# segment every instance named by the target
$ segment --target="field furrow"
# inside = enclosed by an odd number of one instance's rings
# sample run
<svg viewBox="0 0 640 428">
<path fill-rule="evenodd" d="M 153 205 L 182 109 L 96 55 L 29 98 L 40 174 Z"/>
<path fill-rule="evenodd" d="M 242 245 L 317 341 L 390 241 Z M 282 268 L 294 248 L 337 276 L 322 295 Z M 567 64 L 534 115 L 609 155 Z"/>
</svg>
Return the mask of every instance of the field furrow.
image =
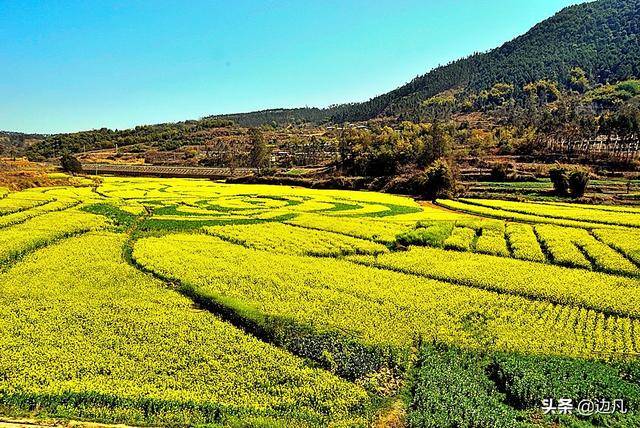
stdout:
<svg viewBox="0 0 640 428">
<path fill-rule="evenodd" d="M 407 349 L 418 336 L 473 348 L 489 346 L 499 349 L 541 353 L 588 356 L 594 350 L 615 355 L 624 354 L 624 349 L 602 339 L 586 347 L 581 334 L 559 317 L 561 311 L 580 311 L 579 306 L 549 305 L 544 302 L 441 282 L 352 264 L 343 261 L 274 254 L 245 248 L 203 235 L 170 235 L 160 238 L 145 238 L 135 244 L 133 255 L 138 264 L 165 277 L 176 280 L 200 298 L 210 299 L 269 330 L 278 326 L 308 332 L 303 345 L 294 341 L 288 345 L 322 361 L 322 351 L 335 352 L 341 348 L 335 344 L 327 344 L 327 335 L 337 335 L 335 341 L 350 339 L 374 349 L 382 345 L 397 349 Z M 415 265 L 415 260 L 423 260 L 422 266 L 466 256 L 459 253 L 428 249 L 412 250 L 404 253 L 384 255 L 369 259 L 365 256 L 352 256 L 382 266 L 391 266 L 390 260 L 409 254 L 413 256 L 406 265 Z M 626 305 L 614 299 L 603 302 L 594 300 L 592 306 L 616 310 L 622 314 L 640 314 L 638 304 L 627 301 Z M 598 289 L 620 287 L 619 278 L 601 278 Z M 596 328 L 612 335 L 613 330 L 601 321 Z M 566 273 L 562 268 L 549 266 L 554 270 L 548 279 L 557 278 L 557 273 Z M 432 251 L 442 252 L 442 258 L 429 258 Z M 552 322 L 538 322 L 540 312 Z M 569 290 L 570 300 L 580 300 L 579 296 Z M 626 287 L 637 288 L 637 283 L 629 281 Z M 553 290 L 556 284 L 549 284 L 544 290 Z M 492 256 L 492 262 L 506 259 Z"/>
<path fill-rule="evenodd" d="M 360 256 L 350 256 L 349 260 L 369 265 L 456 283 L 467 286 L 516 294 L 540 300 L 547 300 L 560 304 L 569 304 L 625 316 L 640 317 L 640 280 L 601 273 L 550 265 L 534 264 L 530 262 L 479 254 L 468 254 L 431 248 L 412 247 L 407 251 L 388 254 L 376 257 Z"/>
<path fill-rule="evenodd" d="M 321 370 L 311 368 L 302 360 L 252 337 L 205 311 L 195 309 L 191 301 L 127 264 L 121 256 L 126 235 L 102 232 L 69 239 L 34 253 L 0 277 L 0 373 L 0 405 L 15 411 L 36 411 L 46 415 L 127 422 L 131 424 L 155 425 L 242 424 L 266 426 L 325 426 L 335 423 L 362 424 L 369 398 L 363 389 Z"/>
</svg>

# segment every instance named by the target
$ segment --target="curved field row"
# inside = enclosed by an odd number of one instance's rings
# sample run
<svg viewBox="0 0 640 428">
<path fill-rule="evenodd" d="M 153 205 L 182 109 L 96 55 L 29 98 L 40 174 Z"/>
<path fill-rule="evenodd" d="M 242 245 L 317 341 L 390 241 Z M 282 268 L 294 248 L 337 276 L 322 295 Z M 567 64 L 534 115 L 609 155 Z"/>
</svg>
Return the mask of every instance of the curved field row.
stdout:
<svg viewBox="0 0 640 428">
<path fill-rule="evenodd" d="M 366 239 L 381 243 L 390 244 L 396 241 L 396 236 L 403 231 L 407 229 L 406 225 L 373 219 L 336 217 L 313 214 L 304 214 L 287 221 L 287 223 L 298 226 L 324 231 L 338 233 L 357 238 Z"/>
<path fill-rule="evenodd" d="M 0 228 L 4 228 L 13 225 L 21 223 L 29 219 L 48 213 L 66 210 L 77 206 L 81 204 L 81 202 L 74 200 L 56 200 L 33 208 L 5 215 L 0 217 Z"/>
<path fill-rule="evenodd" d="M 640 217 L 637 212 L 617 211 L 595 210 L 586 206 L 575 205 L 571 206 L 563 205 L 543 204 L 532 202 L 517 202 L 498 200 L 472 199 L 463 199 L 461 201 L 470 205 L 477 205 L 483 207 L 497 209 L 520 214 L 531 215 L 547 218 L 565 220 L 575 220 L 587 222 L 632 227 L 640 227 Z"/>
<path fill-rule="evenodd" d="M 205 311 L 194 309 L 191 301 L 127 264 L 120 254 L 127 235 L 107 233 L 95 233 L 72 238 L 32 254 L 0 277 L 0 338 L 0 405 L 15 411 L 37 411 L 53 416 L 119 421 L 135 424 L 170 426 L 212 423 L 270 426 L 326 426 L 333 423 L 361 424 L 370 399 L 363 389 L 321 370 L 309 368 L 304 361 L 252 337 Z"/>
<path fill-rule="evenodd" d="M 133 255 L 136 262 L 164 277 L 181 281 L 184 286 L 200 298 L 230 308 L 241 316 L 266 328 L 288 328 L 311 332 L 311 336 L 298 337 L 306 344 L 296 343 L 296 335 L 292 333 L 290 346 L 320 360 L 322 351 L 331 352 L 333 345 L 326 343 L 326 335 L 342 335 L 366 346 L 408 349 L 417 337 L 473 348 L 489 347 L 502 350 L 592 357 L 596 355 L 636 355 L 638 344 L 632 328 L 640 328 L 639 321 L 624 317 L 608 316 L 598 311 L 535 301 L 516 296 L 503 294 L 357 265 L 344 261 L 275 254 L 244 248 L 209 236 L 180 234 L 139 240 L 135 245 Z M 640 312 L 634 303 L 629 303 L 619 311 L 636 314 Z M 382 262 L 398 256 L 391 254 L 377 257 Z M 602 302 L 600 307 L 615 306 L 616 302 Z M 416 257 L 409 262 L 420 260 L 430 263 L 427 257 Z"/>
<path fill-rule="evenodd" d="M 437 203 L 442 206 L 451 210 L 491 218 L 529 223 L 535 224 L 540 223 L 546 223 L 564 226 L 589 229 L 598 228 L 623 228 L 623 226 L 612 224 L 605 224 L 591 220 L 575 220 L 563 218 L 555 218 L 532 214 L 527 214 L 515 211 L 511 211 L 495 207 L 484 206 L 465 202 L 462 200 L 438 200 Z M 591 219 L 597 215 L 592 213 Z M 503 203 L 508 201 L 499 201 Z"/>
<path fill-rule="evenodd" d="M 591 205 L 575 203 L 563 202 L 555 202 L 547 201 L 543 202 L 539 201 L 532 202 L 534 203 L 542 205 L 558 206 L 562 207 L 573 208 L 578 208 L 586 210 L 604 211 L 617 212 L 629 213 L 634 214 L 640 214 L 640 207 L 636 206 L 622 205 Z M 597 212 L 592 214 L 598 216 Z"/>
<path fill-rule="evenodd" d="M 0 216 L 11 214 L 37 207 L 55 201 L 54 199 L 46 198 L 42 195 L 25 196 L 23 193 L 11 193 L 0 200 Z"/>
<path fill-rule="evenodd" d="M 106 226 L 107 222 L 104 217 L 91 214 L 72 209 L 68 210 L 43 214 L 16 225 L 0 229 L 0 266 L 34 249 L 47 244 L 52 241 L 72 235 L 85 232 Z"/>
<path fill-rule="evenodd" d="M 339 234 L 328 232 L 324 232 L 292 226 L 280 223 L 261 223 L 259 224 L 239 226 L 235 225 L 212 227 L 204 227 L 205 232 L 209 234 L 250 248 L 288 254 L 333 257 L 356 254 L 381 254 L 389 251 L 387 247 L 370 241 L 354 238 Z"/>
<path fill-rule="evenodd" d="M 352 256 L 348 259 L 364 264 L 450 282 L 472 287 L 516 294 L 540 300 L 548 300 L 554 303 L 575 305 L 603 312 L 625 316 L 640 317 L 640 283 L 637 279 L 550 265 L 537 264 L 530 262 L 480 254 L 468 254 L 431 248 L 412 247 L 407 251 L 381 255 L 377 257 L 363 256 Z"/>
</svg>

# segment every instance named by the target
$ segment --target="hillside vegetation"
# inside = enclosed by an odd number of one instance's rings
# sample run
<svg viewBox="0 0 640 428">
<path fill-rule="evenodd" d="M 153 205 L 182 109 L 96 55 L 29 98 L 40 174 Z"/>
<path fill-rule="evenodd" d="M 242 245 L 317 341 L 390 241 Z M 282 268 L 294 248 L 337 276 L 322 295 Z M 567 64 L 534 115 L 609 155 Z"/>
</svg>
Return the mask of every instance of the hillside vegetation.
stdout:
<svg viewBox="0 0 640 428">
<path fill-rule="evenodd" d="M 435 69 L 390 92 L 345 109 L 334 117 L 336 122 L 365 120 L 382 115 L 405 115 L 416 110 L 421 102 L 437 94 L 456 88 L 462 88 L 467 95 L 489 89 L 496 83 L 513 84 L 518 100 L 524 100 L 525 94 L 523 88 L 526 84 L 542 79 L 556 81 L 565 86 L 570 85 L 569 71 L 577 66 L 583 69 L 589 78 L 599 83 L 623 80 L 640 74 L 640 0 L 600 0 L 595 2 L 568 7 L 557 14 L 533 27 L 529 32 L 489 52 L 477 54 Z"/>
</svg>

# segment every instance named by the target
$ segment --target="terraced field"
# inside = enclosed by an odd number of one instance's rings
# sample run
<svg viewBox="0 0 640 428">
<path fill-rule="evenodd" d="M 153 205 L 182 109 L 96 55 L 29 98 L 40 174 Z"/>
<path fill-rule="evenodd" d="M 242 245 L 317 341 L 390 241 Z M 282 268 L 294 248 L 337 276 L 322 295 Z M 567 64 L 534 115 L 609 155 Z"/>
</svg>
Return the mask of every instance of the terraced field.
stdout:
<svg viewBox="0 0 640 428">
<path fill-rule="evenodd" d="M 306 427 L 337 426 L 493 427 L 556 426 L 638 426 L 640 397 L 640 207 L 591 206 L 549 202 L 526 203 L 472 199 L 421 205 L 408 198 L 367 192 L 331 191 L 260 185 L 231 185 L 202 180 L 105 177 L 98 187 L 43 188 L 14 193 L 0 191 L 0 413 L 6 417 L 64 418 L 139 425 L 282 426 Z M 543 415 L 540 406 L 543 398 L 621 399 L 630 411 L 611 415 Z"/>
</svg>

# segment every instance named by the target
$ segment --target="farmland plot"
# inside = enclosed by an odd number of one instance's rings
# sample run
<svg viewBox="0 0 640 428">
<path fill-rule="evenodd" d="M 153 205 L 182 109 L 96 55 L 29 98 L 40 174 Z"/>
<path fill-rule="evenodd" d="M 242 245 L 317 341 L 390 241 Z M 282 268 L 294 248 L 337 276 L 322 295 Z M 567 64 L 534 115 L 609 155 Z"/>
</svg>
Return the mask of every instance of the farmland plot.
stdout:
<svg viewBox="0 0 640 428">
<path fill-rule="evenodd" d="M 171 425 L 337 427 L 400 423 L 410 427 L 499 426 L 638 426 L 640 329 L 640 208 L 470 199 L 422 205 L 408 198 L 369 192 L 306 189 L 261 185 L 231 185 L 204 180 L 103 177 L 99 187 L 55 187 L 0 194 L 0 414 L 148 425 Z M 578 399 L 623 399 L 631 411 L 604 419 L 598 417 L 542 415 L 539 405 L 543 398 L 565 396 Z"/>
</svg>

